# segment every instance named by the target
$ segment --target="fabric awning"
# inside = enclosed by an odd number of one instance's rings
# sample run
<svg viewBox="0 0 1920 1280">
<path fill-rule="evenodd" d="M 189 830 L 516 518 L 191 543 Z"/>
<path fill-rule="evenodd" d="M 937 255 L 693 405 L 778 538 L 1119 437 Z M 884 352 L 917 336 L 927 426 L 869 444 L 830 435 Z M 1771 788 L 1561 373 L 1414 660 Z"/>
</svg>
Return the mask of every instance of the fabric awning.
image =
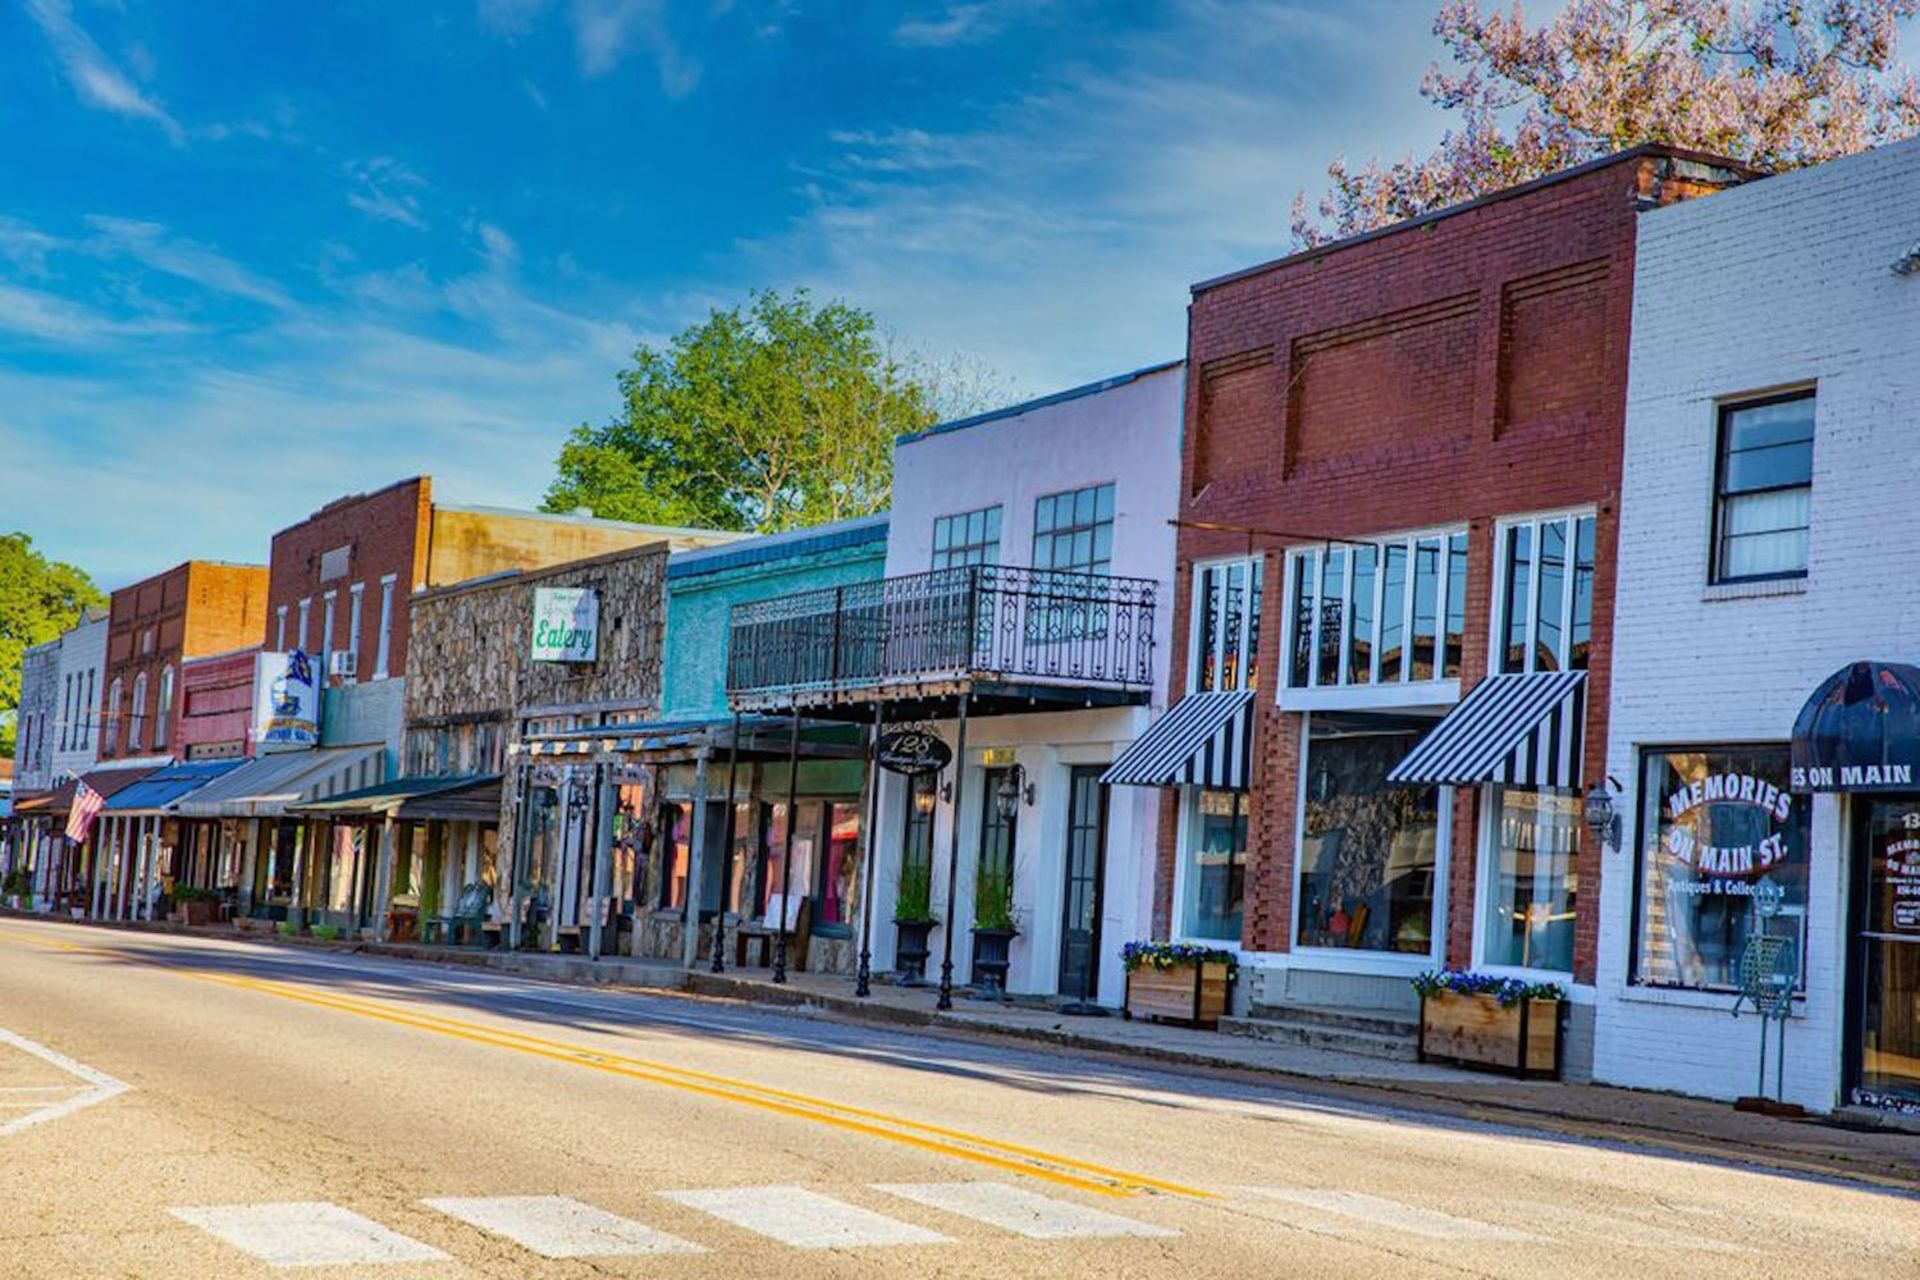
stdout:
<svg viewBox="0 0 1920 1280">
<path fill-rule="evenodd" d="M 421 806 L 440 795 L 490 787 L 493 799 L 492 814 L 497 819 L 500 775 L 456 775 L 452 776 L 420 776 L 397 779 L 313 802 L 290 807 L 288 812 L 304 816 L 349 818 L 422 817 L 438 816 L 421 811 Z"/>
<path fill-rule="evenodd" d="M 1841 669 L 1818 686 L 1796 718 L 1791 741 L 1791 789 L 1797 792 L 1912 791 L 1920 756 L 1920 668 L 1905 664 L 1859 661 Z"/>
<path fill-rule="evenodd" d="M 1254 690 L 1229 691 L 1188 693 L 1122 753 L 1102 775 L 1102 783 L 1161 787 L 1186 785 L 1222 789 L 1245 790 L 1249 789 Z"/>
<path fill-rule="evenodd" d="M 1575 789 L 1581 785 L 1585 721 L 1586 671 L 1579 670 L 1495 675 L 1485 678 L 1388 773 L 1388 782 L 1404 784 L 1478 785 L 1488 783 Z"/>
<path fill-rule="evenodd" d="M 119 815 L 156 815 L 168 813 L 175 802 L 244 765 L 245 760 L 192 761 L 161 767 L 109 797 L 102 811 Z"/>
<path fill-rule="evenodd" d="M 290 808 L 366 787 L 382 781 L 385 774 L 385 747 L 374 744 L 289 752 L 263 756 L 199 789 L 176 804 L 174 812 L 183 817 L 274 818 L 284 816 Z"/>
</svg>

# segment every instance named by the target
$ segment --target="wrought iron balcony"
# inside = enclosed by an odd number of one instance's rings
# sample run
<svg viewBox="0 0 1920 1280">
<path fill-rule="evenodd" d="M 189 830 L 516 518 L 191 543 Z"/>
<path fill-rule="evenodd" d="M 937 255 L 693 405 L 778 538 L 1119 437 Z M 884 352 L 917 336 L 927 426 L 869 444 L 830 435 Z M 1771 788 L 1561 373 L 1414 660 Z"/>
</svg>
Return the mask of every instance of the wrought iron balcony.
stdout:
<svg viewBox="0 0 1920 1280">
<path fill-rule="evenodd" d="M 1145 579 L 980 564 L 798 593 L 732 607 L 726 683 L 731 704 L 744 708 L 841 702 L 864 690 L 949 684 L 1050 685 L 1144 692 L 1152 689 L 1156 582 Z"/>
</svg>

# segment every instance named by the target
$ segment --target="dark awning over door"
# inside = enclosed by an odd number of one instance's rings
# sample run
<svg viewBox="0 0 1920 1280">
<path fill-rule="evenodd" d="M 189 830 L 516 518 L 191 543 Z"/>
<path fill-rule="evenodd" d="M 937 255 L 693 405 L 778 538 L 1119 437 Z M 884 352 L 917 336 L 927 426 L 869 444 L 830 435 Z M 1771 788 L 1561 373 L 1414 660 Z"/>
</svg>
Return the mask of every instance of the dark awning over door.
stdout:
<svg viewBox="0 0 1920 1280">
<path fill-rule="evenodd" d="M 1573 789 L 1580 787 L 1585 724 L 1586 671 L 1570 671 L 1491 675 L 1479 683 L 1388 775 L 1389 782 L 1408 784 L 1477 785 L 1491 783 Z"/>
<path fill-rule="evenodd" d="M 1843 792 L 1908 791 L 1916 789 L 1916 766 L 1920 766 L 1920 669 L 1908 664 L 1858 661 L 1833 674 L 1816 689 L 1796 718 L 1791 745 L 1791 788 L 1797 792 Z"/>
<path fill-rule="evenodd" d="M 1246 791 L 1249 785 L 1253 690 L 1188 693 L 1121 754 L 1100 778 L 1103 783 L 1162 787 L 1186 785 Z"/>
</svg>

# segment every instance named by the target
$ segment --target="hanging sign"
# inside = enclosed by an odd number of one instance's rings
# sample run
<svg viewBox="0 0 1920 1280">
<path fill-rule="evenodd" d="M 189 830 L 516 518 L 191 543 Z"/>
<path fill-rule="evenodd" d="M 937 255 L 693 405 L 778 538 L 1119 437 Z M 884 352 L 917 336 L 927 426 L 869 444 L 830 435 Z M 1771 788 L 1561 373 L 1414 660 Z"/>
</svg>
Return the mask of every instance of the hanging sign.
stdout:
<svg viewBox="0 0 1920 1280">
<path fill-rule="evenodd" d="M 882 734 L 877 744 L 876 761 L 882 769 L 909 777 L 936 774 L 945 769 L 952 759 L 951 749 L 938 734 L 923 728 L 898 728 Z"/>
<path fill-rule="evenodd" d="M 321 689 L 312 657 L 298 649 L 290 652 L 260 653 L 256 659 L 254 690 L 253 737 L 260 746 L 267 749 L 310 748 L 320 744 Z"/>
<path fill-rule="evenodd" d="M 590 663 L 597 659 L 597 592 L 588 588 L 535 588 L 531 658 L 535 661 Z"/>
</svg>

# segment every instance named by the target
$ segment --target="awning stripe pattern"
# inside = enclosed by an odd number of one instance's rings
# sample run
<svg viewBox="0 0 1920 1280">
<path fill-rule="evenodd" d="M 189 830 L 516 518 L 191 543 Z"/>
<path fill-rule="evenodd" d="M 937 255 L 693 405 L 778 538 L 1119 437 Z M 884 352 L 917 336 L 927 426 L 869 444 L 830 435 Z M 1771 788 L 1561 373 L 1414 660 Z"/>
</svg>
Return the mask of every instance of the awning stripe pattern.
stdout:
<svg viewBox="0 0 1920 1280">
<path fill-rule="evenodd" d="M 1200 692 L 1187 694 L 1121 754 L 1101 777 L 1102 783 L 1162 787 L 1183 785 L 1244 791 L 1249 788 L 1254 690 Z"/>
<path fill-rule="evenodd" d="M 1440 721 L 1388 775 L 1390 783 L 1476 785 L 1489 783 L 1574 789 L 1581 783 L 1585 720 L 1586 674 L 1585 670 L 1489 675 Z"/>
</svg>

